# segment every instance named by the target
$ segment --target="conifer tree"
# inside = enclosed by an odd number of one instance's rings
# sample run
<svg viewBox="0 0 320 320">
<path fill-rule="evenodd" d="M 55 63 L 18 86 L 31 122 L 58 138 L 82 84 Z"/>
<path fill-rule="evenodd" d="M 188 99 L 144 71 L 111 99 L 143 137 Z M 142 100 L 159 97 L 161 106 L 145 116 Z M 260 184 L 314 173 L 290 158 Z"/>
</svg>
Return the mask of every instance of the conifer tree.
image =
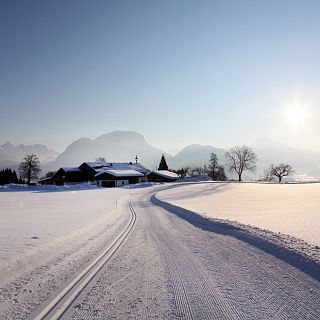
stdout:
<svg viewBox="0 0 320 320">
<path fill-rule="evenodd" d="M 165 156 L 162 154 L 162 155 L 158 169 L 159 170 L 168 170 L 168 166 L 166 162 Z"/>
</svg>

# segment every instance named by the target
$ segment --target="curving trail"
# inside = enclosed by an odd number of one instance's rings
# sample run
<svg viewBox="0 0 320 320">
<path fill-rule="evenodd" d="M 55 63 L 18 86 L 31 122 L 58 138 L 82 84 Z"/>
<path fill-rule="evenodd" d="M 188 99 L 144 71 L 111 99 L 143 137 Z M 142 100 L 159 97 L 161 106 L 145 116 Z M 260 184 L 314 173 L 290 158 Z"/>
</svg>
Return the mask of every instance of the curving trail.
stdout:
<svg viewBox="0 0 320 320">
<path fill-rule="evenodd" d="M 83 262 L 79 261 L 77 271 L 66 273 L 64 282 L 56 282 L 55 286 L 44 283 L 51 291 L 36 290 L 35 280 L 23 278 L 24 283 L 15 291 L 0 291 L 4 298 L 3 309 L 0 308 L 0 319 L 195 319 L 273 319 L 277 320 L 294 319 L 320 319 L 320 282 L 300 270 L 251 244 L 238 239 L 227 232 L 214 232 L 205 225 L 193 223 L 193 220 L 173 210 L 169 211 L 154 197 L 158 191 L 175 186 L 171 185 L 128 190 L 127 194 L 117 203 L 117 212 L 112 215 L 113 223 L 100 234 L 101 230 L 89 234 L 91 238 L 98 237 L 99 242 L 93 247 L 95 254 Z M 15 306 L 13 302 L 16 297 L 20 297 L 29 287 L 39 302 L 30 303 L 30 294 L 25 300 L 21 298 Z M 54 264 L 48 267 L 53 279 L 58 279 L 59 271 Z"/>
<path fill-rule="evenodd" d="M 92 283 L 90 288 L 81 294 L 73 310 L 65 318 L 80 319 L 227 319 L 320 319 L 320 283 L 313 278 L 269 254 L 253 246 L 227 235 L 217 234 L 197 227 L 174 214 L 154 204 L 151 199 L 156 191 L 151 191 L 132 199 L 137 216 L 137 224 L 125 243 L 114 258 L 101 272 Z"/>
</svg>

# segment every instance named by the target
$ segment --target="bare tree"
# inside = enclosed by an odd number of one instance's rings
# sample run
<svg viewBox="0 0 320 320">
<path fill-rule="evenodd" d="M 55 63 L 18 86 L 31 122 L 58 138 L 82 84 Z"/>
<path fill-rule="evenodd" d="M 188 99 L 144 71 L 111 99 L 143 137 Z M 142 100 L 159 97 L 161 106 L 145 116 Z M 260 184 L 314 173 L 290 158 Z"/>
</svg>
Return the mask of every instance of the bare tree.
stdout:
<svg viewBox="0 0 320 320">
<path fill-rule="evenodd" d="M 189 170 L 190 175 L 193 176 L 203 175 L 208 174 L 208 169 L 206 165 L 203 166 L 191 167 Z"/>
<path fill-rule="evenodd" d="M 230 148 L 228 152 L 226 152 L 225 156 L 229 166 L 229 171 L 234 171 L 237 173 L 239 181 L 242 181 L 242 175 L 243 171 L 248 171 L 255 172 L 256 168 L 257 155 L 256 155 L 250 147 L 244 145 L 242 146 L 236 146 L 232 148 Z"/>
<path fill-rule="evenodd" d="M 177 173 L 180 179 L 182 179 L 186 177 L 190 170 L 190 168 L 188 167 L 182 167 L 176 170 L 171 169 L 170 171 Z"/>
<path fill-rule="evenodd" d="M 19 169 L 20 177 L 27 180 L 25 181 L 29 184 L 33 179 L 38 179 L 38 176 L 41 171 L 40 167 L 40 163 L 39 158 L 34 154 L 30 154 L 32 155 L 26 155 L 23 159 L 19 166 Z"/>
<path fill-rule="evenodd" d="M 266 182 L 271 182 L 273 180 L 274 176 L 272 173 L 272 171 L 270 167 L 269 169 L 265 169 L 262 175 L 261 176 L 260 180 Z"/>
<path fill-rule="evenodd" d="M 272 165 L 270 171 L 272 175 L 277 177 L 279 181 L 280 184 L 281 182 L 283 177 L 290 175 L 295 172 L 294 171 L 293 169 L 290 165 L 281 163 L 277 165 L 276 166 Z"/>
<path fill-rule="evenodd" d="M 101 156 L 102 157 L 97 157 L 95 161 L 98 163 L 105 163 L 106 162 L 106 158 Z"/>
</svg>

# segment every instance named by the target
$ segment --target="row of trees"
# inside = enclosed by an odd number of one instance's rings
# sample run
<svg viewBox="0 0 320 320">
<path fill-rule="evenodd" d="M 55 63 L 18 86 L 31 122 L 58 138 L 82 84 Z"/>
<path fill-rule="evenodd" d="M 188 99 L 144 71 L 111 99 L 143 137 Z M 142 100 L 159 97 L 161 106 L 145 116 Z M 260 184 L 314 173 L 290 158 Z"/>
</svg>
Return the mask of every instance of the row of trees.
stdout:
<svg viewBox="0 0 320 320">
<path fill-rule="evenodd" d="M 39 159 L 36 155 L 32 154 L 33 155 L 26 155 L 23 159 L 19 166 L 19 173 L 20 177 L 18 178 L 16 171 L 9 168 L 0 171 L 0 185 L 8 184 L 12 183 L 19 184 L 23 184 L 27 183 L 28 184 L 33 180 L 37 180 L 41 171 L 40 167 L 40 163 Z"/>
<path fill-rule="evenodd" d="M 19 184 L 23 184 L 27 183 L 28 184 L 33 180 L 37 180 L 41 171 L 39 158 L 36 155 L 32 154 L 30 155 L 26 155 L 23 159 L 19 166 L 19 173 L 20 177 L 18 178 L 16 171 L 9 168 L 0 171 L 0 185 L 8 184 L 13 183 Z"/>
<path fill-rule="evenodd" d="M 225 153 L 226 163 L 228 171 L 236 173 L 238 177 L 238 181 L 242 181 L 242 176 L 245 171 L 254 172 L 256 171 L 257 156 L 250 147 L 244 145 L 242 146 L 236 146 L 231 148 Z M 219 164 L 219 160 L 216 154 L 212 153 L 210 157 L 209 164 L 208 166 L 196 167 L 184 167 L 174 171 L 182 178 L 188 176 L 201 175 L 206 174 L 214 180 L 217 181 L 223 181 L 227 179 L 224 167 Z M 265 170 L 261 180 L 266 181 L 271 181 L 276 177 L 280 183 L 284 177 L 291 175 L 294 171 L 289 164 L 281 163 L 277 165 L 271 165 L 269 169 Z M 161 161 L 159 166 L 159 170 L 167 170 L 168 166 L 166 165 L 164 156 L 162 155 Z"/>
<path fill-rule="evenodd" d="M 18 178 L 18 177 L 15 170 L 12 170 L 9 168 L 0 171 L 0 185 L 11 184 L 9 183 L 22 184 L 26 182 L 21 178 Z"/>
<path fill-rule="evenodd" d="M 228 171 L 235 172 L 238 176 L 238 180 L 242 182 L 242 176 L 244 171 L 248 171 L 255 172 L 256 166 L 257 156 L 250 147 L 244 145 L 231 148 L 225 153 L 226 162 L 228 167 Z M 15 183 L 29 183 L 33 180 L 37 180 L 41 171 L 39 158 L 34 154 L 25 156 L 19 166 L 19 170 L 20 178 L 18 178 L 16 172 L 10 169 L 7 169 L 0 171 L 0 184 Z M 171 170 L 178 174 L 181 178 L 188 176 L 202 175 L 206 174 L 215 181 L 222 181 L 227 180 L 225 169 L 219 162 L 219 160 L 216 154 L 212 153 L 209 160 L 209 164 L 207 165 L 196 167 L 183 167 L 177 170 Z M 289 164 L 281 163 L 277 165 L 271 165 L 270 168 L 265 170 L 263 175 L 261 178 L 262 181 L 271 181 L 276 177 L 280 183 L 284 177 L 291 175 L 294 171 Z M 162 155 L 158 169 L 159 170 L 169 170 L 164 155 Z M 105 162 L 105 157 L 96 158 L 96 161 Z M 53 171 L 49 173 L 52 175 Z"/>
<path fill-rule="evenodd" d="M 213 179 L 211 180 L 218 181 L 225 181 L 227 178 L 224 167 L 223 166 L 219 164 L 219 161 L 217 156 L 215 153 L 211 153 L 209 161 L 209 165 L 200 166 L 194 167 L 183 167 L 177 170 L 171 170 L 174 172 L 178 174 L 180 178 L 185 178 L 186 176 L 190 176 L 207 175 Z M 162 159 L 160 164 L 166 159 Z M 160 165 L 159 166 L 159 168 L 165 167 Z M 166 170 L 164 169 L 158 169 L 161 170 Z"/>
</svg>

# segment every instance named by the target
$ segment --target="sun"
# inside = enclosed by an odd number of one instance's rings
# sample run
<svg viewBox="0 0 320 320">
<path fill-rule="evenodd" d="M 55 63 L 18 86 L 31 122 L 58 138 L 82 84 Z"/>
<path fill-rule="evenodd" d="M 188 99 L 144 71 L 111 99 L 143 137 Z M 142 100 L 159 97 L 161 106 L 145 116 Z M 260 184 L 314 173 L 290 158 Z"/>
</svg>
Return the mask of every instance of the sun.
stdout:
<svg viewBox="0 0 320 320">
<path fill-rule="evenodd" d="M 288 122 L 289 123 L 293 125 L 300 125 L 304 123 L 305 115 L 305 109 L 301 106 L 293 106 L 288 108 L 286 114 L 286 118 Z"/>
</svg>

